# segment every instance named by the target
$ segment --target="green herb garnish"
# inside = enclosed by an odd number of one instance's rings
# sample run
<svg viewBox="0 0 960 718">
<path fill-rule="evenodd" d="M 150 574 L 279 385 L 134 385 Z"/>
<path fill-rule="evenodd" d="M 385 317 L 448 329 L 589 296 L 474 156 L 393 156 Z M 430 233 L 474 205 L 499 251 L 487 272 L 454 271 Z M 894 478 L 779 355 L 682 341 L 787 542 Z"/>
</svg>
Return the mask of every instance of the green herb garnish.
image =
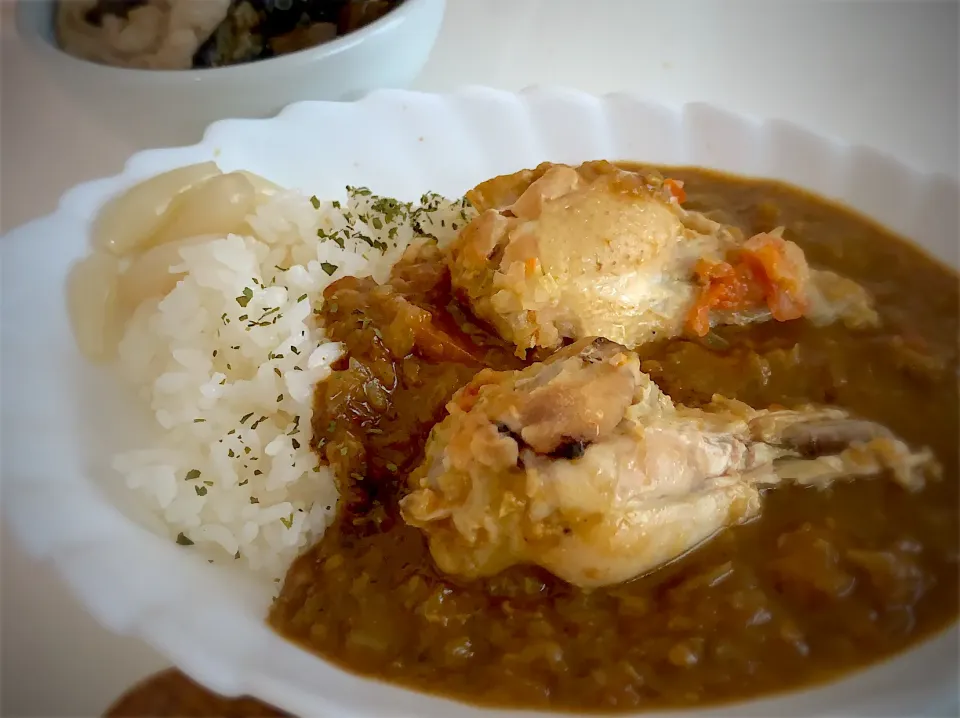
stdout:
<svg viewBox="0 0 960 718">
<path fill-rule="evenodd" d="M 253 292 L 248 286 L 243 289 L 242 295 L 235 298 L 237 302 L 241 307 L 246 307 L 253 296 Z"/>
</svg>

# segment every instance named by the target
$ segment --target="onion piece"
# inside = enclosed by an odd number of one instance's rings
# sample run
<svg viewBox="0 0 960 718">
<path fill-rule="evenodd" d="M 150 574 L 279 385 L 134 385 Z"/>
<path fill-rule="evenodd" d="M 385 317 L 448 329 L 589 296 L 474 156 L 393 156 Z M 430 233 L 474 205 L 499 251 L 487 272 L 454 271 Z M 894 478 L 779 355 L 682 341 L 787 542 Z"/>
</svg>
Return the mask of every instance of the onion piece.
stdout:
<svg viewBox="0 0 960 718">
<path fill-rule="evenodd" d="M 107 203 L 99 214 L 93 231 L 93 245 L 95 249 L 104 250 L 119 256 L 124 256 L 136 250 L 149 240 L 164 221 L 164 214 L 177 196 L 207 179 L 219 175 L 220 171 L 215 162 L 209 161 L 172 170 L 141 182 Z"/>
<path fill-rule="evenodd" d="M 116 315 L 117 311 L 116 303 L 119 272 L 119 258 L 105 252 L 95 252 L 72 267 L 67 280 L 67 302 L 71 326 L 78 346 L 84 357 L 93 362 L 106 362 L 114 357 L 120 334 Z"/>
<path fill-rule="evenodd" d="M 257 194 L 257 198 L 258 202 L 271 198 L 278 193 L 283 191 L 282 187 L 263 177 L 254 173 L 244 170 L 240 170 L 235 174 L 239 174 L 246 178 L 253 186 Z"/>
<path fill-rule="evenodd" d="M 170 292 L 185 273 L 181 272 L 173 273 L 169 271 L 171 267 L 183 264 L 180 249 L 221 238 L 222 235 L 209 234 L 193 236 L 159 245 L 151 248 L 133 258 L 131 263 L 119 278 L 118 294 L 119 302 L 125 313 L 131 313 L 144 300 L 151 297 L 161 298 Z"/>
<path fill-rule="evenodd" d="M 221 237 L 231 233 L 238 233 L 244 227 L 246 218 L 255 208 L 256 192 L 252 183 L 238 171 L 213 177 L 178 196 L 166 214 L 163 224 L 149 242 L 149 247 L 200 235 L 215 234 Z"/>
</svg>

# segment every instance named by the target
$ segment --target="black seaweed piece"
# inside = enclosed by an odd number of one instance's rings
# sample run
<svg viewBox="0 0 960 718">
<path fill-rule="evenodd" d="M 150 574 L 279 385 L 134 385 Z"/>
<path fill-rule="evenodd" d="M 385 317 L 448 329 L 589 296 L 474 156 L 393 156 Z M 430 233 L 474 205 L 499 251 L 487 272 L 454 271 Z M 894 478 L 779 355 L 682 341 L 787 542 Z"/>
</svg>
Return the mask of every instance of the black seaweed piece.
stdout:
<svg viewBox="0 0 960 718">
<path fill-rule="evenodd" d="M 516 442 L 519 449 L 529 448 L 528 445 L 519 433 L 512 431 L 506 424 L 498 422 L 496 426 L 499 434 L 508 436 Z M 521 454 L 518 452 L 517 465 L 518 468 L 524 468 L 524 462 Z"/>
<path fill-rule="evenodd" d="M 503 435 L 507 435 L 515 441 L 520 448 L 527 447 L 526 443 L 519 433 L 512 431 L 509 426 L 503 423 L 497 423 L 496 425 L 498 432 Z"/>
<path fill-rule="evenodd" d="M 232 0 L 226 18 L 196 52 L 193 59 L 193 68 L 209 68 L 266 59 L 275 55 L 270 40 L 319 23 L 330 23 L 337 26 L 339 35 L 353 30 L 357 21 L 361 26 L 402 4 L 401 0 L 300 0 Z M 132 2 L 139 4 L 146 0 L 102 0 L 121 4 Z"/>
<path fill-rule="evenodd" d="M 126 18 L 131 10 L 146 4 L 147 0 L 99 0 L 85 15 L 85 21 L 90 24 L 98 27 L 102 25 L 104 15 L 113 15 L 122 18 Z"/>
<path fill-rule="evenodd" d="M 263 4 L 261 0 L 232 0 L 225 18 L 206 41 L 200 45 L 193 57 L 193 68 L 209 68 L 244 63 L 266 58 L 271 56 L 268 45 L 260 30 L 263 24 L 264 14 L 257 6 Z"/>
<path fill-rule="evenodd" d="M 588 443 L 581 440 L 567 440 L 550 453 L 551 457 L 560 459 L 573 460 L 581 458 L 584 454 Z"/>
<path fill-rule="evenodd" d="M 322 22 L 337 24 L 342 8 L 347 4 L 348 0 L 249 0 L 264 14 L 264 20 L 260 30 L 265 38 L 271 38 L 288 33 L 298 28 Z"/>
<path fill-rule="evenodd" d="M 567 438 L 553 451 L 548 454 L 549 458 L 560 459 L 573 460 L 581 458 L 590 442 Z M 498 432 L 502 435 L 510 436 L 517 443 L 519 448 L 529 448 L 529 446 L 521 436 L 520 434 L 512 430 L 504 423 L 498 422 L 496 425 Z M 518 465 L 522 465 L 522 461 L 518 461 Z"/>
</svg>

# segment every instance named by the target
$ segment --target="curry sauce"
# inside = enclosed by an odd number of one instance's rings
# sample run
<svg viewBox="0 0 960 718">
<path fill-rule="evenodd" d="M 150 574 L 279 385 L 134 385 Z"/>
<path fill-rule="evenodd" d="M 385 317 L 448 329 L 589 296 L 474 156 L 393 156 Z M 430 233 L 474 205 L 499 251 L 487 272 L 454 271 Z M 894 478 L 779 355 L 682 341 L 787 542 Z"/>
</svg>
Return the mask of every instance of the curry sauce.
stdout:
<svg viewBox="0 0 960 718">
<path fill-rule="evenodd" d="M 717 393 L 760 407 L 812 403 L 837 405 L 887 426 L 913 445 L 931 447 L 942 466 L 942 476 L 914 495 L 885 480 L 838 482 L 828 489 L 789 487 L 766 491 L 761 518 L 725 531 L 674 563 L 628 583 L 590 591 L 576 588 L 535 567 L 515 567 L 488 579 L 463 582 L 436 570 L 421 532 L 404 524 L 397 507 L 407 473 L 421 460 L 424 441 L 450 397 L 481 368 L 508 369 L 524 365 L 499 338 L 471 319 L 450 294 L 449 277 L 436 249 L 399 264 L 388 286 L 350 277 L 328 287 L 323 311 L 328 334 L 349 349 L 331 379 L 317 387 L 313 446 L 335 469 L 342 490 L 339 517 L 320 542 L 292 565 L 269 621 L 278 631 L 348 670 L 474 703 L 576 711 L 624 711 L 745 699 L 829 680 L 904 649 L 956 620 L 958 600 L 958 351 L 958 277 L 902 240 L 847 210 L 786 185 L 687 168 L 667 171 L 685 184 L 685 205 L 752 233 L 786 227 L 785 237 L 800 244 L 812 265 L 839 271 L 862 284 L 873 296 L 882 319 L 879 329 L 851 330 L 839 324 L 818 328 L 804 320 L 718 328 L 702 339 L 677 339 L 638 347 L 643 369 L 676 401 L 697 407 Z"/>
</svg>

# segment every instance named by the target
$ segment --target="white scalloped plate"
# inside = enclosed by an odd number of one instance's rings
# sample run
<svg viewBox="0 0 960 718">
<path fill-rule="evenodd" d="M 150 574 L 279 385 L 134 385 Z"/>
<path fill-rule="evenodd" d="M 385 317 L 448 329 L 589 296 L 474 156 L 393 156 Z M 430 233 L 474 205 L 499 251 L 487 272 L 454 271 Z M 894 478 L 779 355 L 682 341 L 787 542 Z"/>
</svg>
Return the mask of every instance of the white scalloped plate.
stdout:
<svg viewBox="0 0 960 718">
<path fill-rule="evenodd" d="M 129 442 L 144 420 L 108 374 L 84 363 L 73 346 L 62 293 L 68 265 L 85 253 L 90 222 L 106 199 L 139 180 L 177 166 L 215 158 L 224 170 L 245 169 L 322 196 L 340 193 L 345 184 L 366 185 L 383 194 L 411 199 L 430 189 L 455 197 L 479 180 L 547 160 L 567 162 L 604 158 L 705 166 L 786 180 L 839 199 L 909 237 L 949 264 L 957 266 L 957 183 L 947 178 L 921 175 L 873 151 L 820 138 L 783 121 L 750 121 L 699 103 L 672 110 L 625 94 L 597 97 L 556 89 L 538 89 L 518 94 L 472 88 L 443 96 L 397 91 L 379 91 L 356 103 L 297 103 L 271 120 L 230 120 L 214 123 L 196 146 L 143 152 L 133 156 L 119 176 L 84 184 L 66 193 L 54 214 L 19 228 L 2 238 L 2 468 L 4 520 L 31 554 L 53 560 L 75 594 L 104 625 L 117 632 L 138 635 L 203 684 L 226 694 L 249 693 L 302 716 L 451 718 L 471 715 L 532 716 L 527 712 L 488 712 L 352 676 L 278 638 L 263 623 L 270 591 L 245 575 L 203 562 L 149 531 L 149 519 L 136 513 L 107 465 L 108 452 Z M 713 716 L 830 715 L 859 716 L 946 714 L 957 696 L 957 637 L 955 627 L 903 656 L 823 688 L 696 714 Z"/>
</svg>

